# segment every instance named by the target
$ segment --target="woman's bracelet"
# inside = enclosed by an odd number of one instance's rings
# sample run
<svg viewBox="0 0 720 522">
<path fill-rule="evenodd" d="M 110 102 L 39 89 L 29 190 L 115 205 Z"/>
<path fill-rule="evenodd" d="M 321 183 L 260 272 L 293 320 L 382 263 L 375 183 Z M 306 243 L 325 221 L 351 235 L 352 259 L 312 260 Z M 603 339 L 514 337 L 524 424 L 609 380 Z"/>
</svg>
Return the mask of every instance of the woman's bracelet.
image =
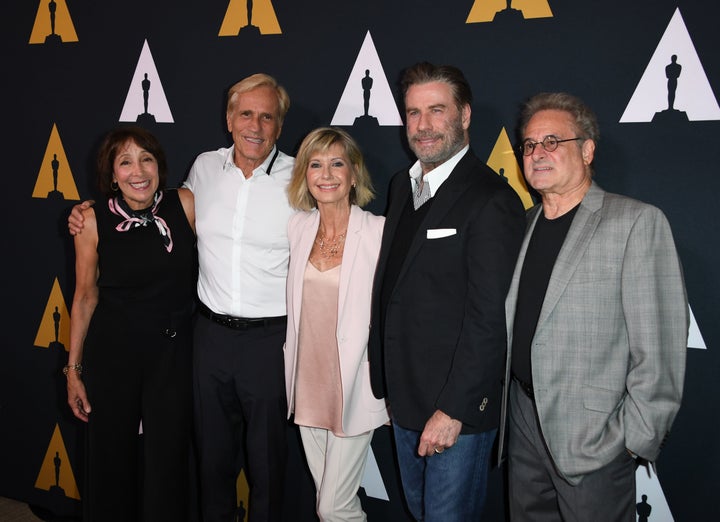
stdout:
<svg viewBox="0 0 720 522">
<path fill-rule="evenodd" d="M 74 371 L 78 373 L 78 375 L 81 375 L 83 370 L 82 364 L 78 363 L 74 364 L 70 364 L 63 367 L 63 373 L 66 377 L 70 370 Z"/>
</svg>

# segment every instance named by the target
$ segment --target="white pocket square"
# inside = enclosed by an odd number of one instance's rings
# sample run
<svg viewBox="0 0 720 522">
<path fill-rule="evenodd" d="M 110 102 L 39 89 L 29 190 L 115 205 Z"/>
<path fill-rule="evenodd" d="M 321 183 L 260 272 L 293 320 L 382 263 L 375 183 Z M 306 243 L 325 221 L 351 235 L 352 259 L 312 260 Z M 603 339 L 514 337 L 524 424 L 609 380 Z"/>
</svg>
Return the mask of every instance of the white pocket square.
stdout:
<svg viewBox="0 0 720 522">
<path fill-rule="evenodd" d="M 446 228 L 442 229 L 427 229 L 427 239 L 437 239 L 451 236 L 456 234 L 457 232 L 455 228 Z"/>
</svg>

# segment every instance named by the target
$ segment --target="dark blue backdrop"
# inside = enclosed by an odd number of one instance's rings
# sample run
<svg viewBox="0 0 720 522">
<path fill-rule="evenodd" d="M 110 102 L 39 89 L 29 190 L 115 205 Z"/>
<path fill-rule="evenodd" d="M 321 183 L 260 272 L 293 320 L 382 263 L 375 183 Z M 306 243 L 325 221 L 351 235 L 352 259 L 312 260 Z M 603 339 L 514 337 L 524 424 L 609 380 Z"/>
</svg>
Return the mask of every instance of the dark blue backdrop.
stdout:
<svg viewBox="0 0 720 522">
<path fill-rule="evenodd" d="M 711 514 L 711 501 L 718 488 L 718 396 L 720 331 L 715 303 L 720 293 L 720 278 L 715 271 L 720 259 L 714 208 L 720 185 L 716 157 L 719 120 L 619 123 L 675 12 L 679 10 L 706 76 L 681 76 L 679 90 L 709 83 L 712 101 L 720 85 L 717 27 L 719 4 L 700 0 L 516 1 L 513 5 L 529 12 L 548 5 L 553 16 L 466 24 L 472 6 L 505 8 L 506 1 L 480 0 L 367 0 L 349 3 L 332 0 L 254 0 L 257 20 L 272 6 L 282 34 L 217 36 L 228 9 L 244 8 L 245 0 L 92 2 L 75 0 L 57 3 L 71 17 L 78 42 L 29 44 L 39 11 L 44 17 L 46 0 L 5 3 L 0 23 L 4 75 L 0 85 L 6 118 L 4 140 L 6 202 L 2 208 L 6 248 L 2 284 L 6 296 L 0 374 L 0 493 L 63 514 L 77 513 L 78 501 L 36 485 L 57 424 L 78 482 L 82 481 L 80 460 L 82 431 L 64 403 L 64 381 L 58 371 L 66 359 L 63 351 L 34 345 L 56 279 L 69 308 L 74 290 L 72 245 L 64 224 L 73 199 L 33 197 L 54 124 L 57 128 L 81 200 L 91 196 L 92 162 L 98 137 L 118 123 L 146 39 L 175 122 L 146 124 L 165 145 L 170 161 L 171 185 L 180 184 L 197 153 L 230 144 L 224 121 L 225 91 L 232 83 L 256 71 L 271 73 L 287 88 L 293 101 L 279 144 L 291 154 L 308 129 L 331 122 L 368 31 L 401 114 L 396 82 L 402 68 L 422 59 L 462 67 L 475 91 L 470 143 L 480 158 L 489 158 L 503 128 L 512 138 L 518 104 L 530 95 L 543 90 L 567 90 L 584 98 L 598 112 L 602 135 L 596 158 L 596 180 L 607 190 L 623 193 L 657 205 L 669 216 L 686 273 L 689 300 L 707 349 L 689 349 L 684 405 L 657 465 L 662 487 L 675 520 L 707 520 Z M 410 162 L 401 126 L 347 127 L 363 146 L 379 195 L 369 209 L 382 213 L 388 176 Z M 371 520 L 402 520 L 404 515 L 387 427 L 380 430 L 372 444 L 390 501 L 363 498 Z M 312 519 L 312 488 L 298 448 L 294 445 L 288 519 Z M 491 493 L 490 520 L 503 520 L 502 474 L 495 470 Z"/>
</svg>

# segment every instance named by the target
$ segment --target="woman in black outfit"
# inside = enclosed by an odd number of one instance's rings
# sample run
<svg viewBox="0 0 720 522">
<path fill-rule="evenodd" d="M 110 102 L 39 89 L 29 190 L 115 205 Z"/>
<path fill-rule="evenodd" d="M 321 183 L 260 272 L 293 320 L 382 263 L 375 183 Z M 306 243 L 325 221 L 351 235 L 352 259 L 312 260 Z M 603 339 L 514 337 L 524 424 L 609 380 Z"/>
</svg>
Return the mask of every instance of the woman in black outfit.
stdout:
<svg viewBox="0 0 720 522">
<path fill-rule="evenodd" d="M 87 423 L 87 457 L 83 494 L 84 521 L 152 522 L 188 519 L 189 450 L 192 416 L 191 401 L 191 314 L 195 292 L 196 266 L 193 195 L 188 189 L 164 190 L 167 174 L 165 156 L 156 138 L 140 127 L 121 127 L 108 133 L 98 153 L 98 185 L 103 198 L 91 208 L 83 209 L 85 228 L 75 236 L 76 286 L 72 305 L 69 360 L 64 370 L 67 377 L 68 402 L 75 416 Z"/>
</svg>

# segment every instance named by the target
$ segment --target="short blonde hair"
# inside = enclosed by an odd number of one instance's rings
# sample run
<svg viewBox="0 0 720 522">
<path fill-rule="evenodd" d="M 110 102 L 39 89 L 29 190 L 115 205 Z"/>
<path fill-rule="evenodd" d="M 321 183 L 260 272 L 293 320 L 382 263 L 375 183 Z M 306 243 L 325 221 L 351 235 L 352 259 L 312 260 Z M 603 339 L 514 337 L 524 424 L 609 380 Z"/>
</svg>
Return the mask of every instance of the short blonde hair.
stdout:
<svg viewBox="0 0 720 522">
<path fill-rule="evenodd" d="M 350 203 L 362 207 L 368 204 L 375 196 L 370 175 L 365 164 L 364 158 L 358 145 L 348 133 L 338 128 L 332 127 L 322 127 L 311 131 L 303 140 L 297 153 L 291 180 L 288 189 L 288 198 L 290 205 L 294 208 L 307 211 L 317 207 L 317 203 L 308 188 L 306 174 L 310 159 L 313 154 L 326 151 L 335 144 L 340 144 L 351 166 L 352 173 L 355 179 L 355 186 L 351 188 L 349 196 Z"/>
<path fill-rule="evenodd" d="M 282 124 L 290 106 L 290 100 L 287 92 L 272 76 L 262 73 L 256 73 L 236 83 L 229 89 L 227 97 L 227 106 L 226 111 L 228 115 L 232 113 L 239 95 L 261 87 L 268 87 L 274 90 L 277 96 L 278 102 L 279 121 Z"/>
</svg>

